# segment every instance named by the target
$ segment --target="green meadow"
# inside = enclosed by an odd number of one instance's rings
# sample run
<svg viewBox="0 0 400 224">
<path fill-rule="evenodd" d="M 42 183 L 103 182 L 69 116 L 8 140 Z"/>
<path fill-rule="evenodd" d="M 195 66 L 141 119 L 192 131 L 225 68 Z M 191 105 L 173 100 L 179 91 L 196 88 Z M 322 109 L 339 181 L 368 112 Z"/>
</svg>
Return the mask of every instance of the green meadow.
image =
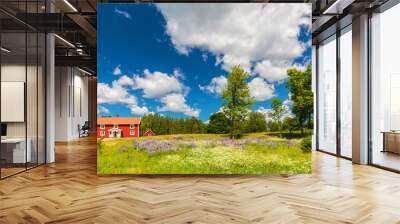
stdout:
<svg viewBox="0 0 400 224">
<path fill-rule="evenodd" d="M 300 146 L 301 138 L 289 139 L 281 138 L 269 133 L 253 133 L 244 136 L 240 139 L 234 140 L 229 139 L 227 135 L 219 134 L 193 134 L 169 135 L 122 139 L 98 139 L 97 173 L 101 174 L 307 174 L 311 173 L 311 152 L 307 150 L 302 150 Z"/>
</svg>

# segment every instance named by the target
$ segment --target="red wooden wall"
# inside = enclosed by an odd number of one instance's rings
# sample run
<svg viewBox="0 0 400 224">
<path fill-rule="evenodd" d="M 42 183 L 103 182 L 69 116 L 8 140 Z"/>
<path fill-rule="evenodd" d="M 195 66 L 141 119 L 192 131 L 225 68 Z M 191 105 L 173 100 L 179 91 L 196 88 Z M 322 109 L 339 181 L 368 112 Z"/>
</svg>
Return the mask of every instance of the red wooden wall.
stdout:
<svg viewBox="0 0 400 224">
<path fill-rule="evenodd" d="M 132 137 L 139 137 L 139 131 L 140 125 L 135 125 L 134 131 L 134 135 L 130 135 L 130 125 L 118 125 L 118 129 L 122 130 L 121 131 L 121 138 Z M 100 136 L 100 130 L 101 132 L 100 125 L 97 125 L 97 138 L 109 138 L 109 135 L 108 130 L 112 129 L 115 126 L 113 125 L 105 125 L 104 131 L 104 136 Z"/>
</svg>

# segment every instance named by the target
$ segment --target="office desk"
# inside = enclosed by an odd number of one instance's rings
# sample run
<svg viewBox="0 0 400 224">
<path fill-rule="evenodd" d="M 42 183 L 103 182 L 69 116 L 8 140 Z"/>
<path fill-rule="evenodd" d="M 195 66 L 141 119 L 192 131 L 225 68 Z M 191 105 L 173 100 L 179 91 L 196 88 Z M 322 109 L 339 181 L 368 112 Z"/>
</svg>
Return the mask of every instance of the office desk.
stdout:
<svg viewBox="0 0 400 224">
<path fill-rule="evenodd" d="M 382 132 L 383 136 L 383 151 L 381 152 L 390 152 L 398 154 L 400 154 L 400 132 L 394 132 L 388 131 L 386 132 Z"/>
<path fill-rule="evenodd" d="M 5 139 L 1 139 L 1 151 L 2 159 L 5 159 L 6 163 L 20 164 L 21 163 L 31 162 L 31 140 L 29 137 L 27 140 L 28 143 L 25 152 L 25 138 L 7 138 Z"/>
</svg>

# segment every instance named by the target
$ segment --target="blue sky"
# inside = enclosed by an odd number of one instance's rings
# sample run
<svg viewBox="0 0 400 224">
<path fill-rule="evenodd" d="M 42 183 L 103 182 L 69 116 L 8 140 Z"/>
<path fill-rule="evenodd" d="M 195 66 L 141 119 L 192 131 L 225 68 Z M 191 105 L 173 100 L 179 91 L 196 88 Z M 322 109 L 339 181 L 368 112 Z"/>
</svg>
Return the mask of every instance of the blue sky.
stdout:
<svg viewBox="0 0 400 224">
<path fill-rule="evenodd" d="M 98 115 L 141 116 L 147 113 L 156 112 L 167 116 L 180 117 L 195 116 L 206 122 L 210 115 L 219 110 L 222 104 L 220 92 L 226 83 L 226 77 L 230 68 L 234 65 L 242 65 L 251 75 L 249 82 L 250 91 L 258 102 L 252 107 L 254 111 L 266 112 L 270 106 L 270 98 L 279 97 L 290 107 L 290 101 L 285 85 L 286 69 L 293 66 L 302 69 L 310 62 L 311 55 L 310 40 L 310 4 L 304 4 L 203 4 L 199 5 L 189 4 L 98 4 Z M 271 18 L 277 14 L 284 18 L 278 25 Z"/>
</svg>

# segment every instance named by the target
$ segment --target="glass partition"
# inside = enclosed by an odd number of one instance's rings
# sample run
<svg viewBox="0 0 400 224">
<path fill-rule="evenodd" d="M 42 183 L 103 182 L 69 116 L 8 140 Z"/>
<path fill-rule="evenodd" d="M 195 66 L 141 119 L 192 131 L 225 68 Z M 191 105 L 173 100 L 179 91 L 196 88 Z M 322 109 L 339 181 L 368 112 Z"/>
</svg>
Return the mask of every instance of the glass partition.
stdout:
<svg viewBox="0 0 400 224">
<path fill-rule="evenodd" d="M 31 162 L 31 151 L 26 149 L 26 119 L 25 115 L 26 79 L 27 70 L 26 63 L 27 56 L 26 47 L 26 32 L 14 33 L 2 33 L 1 35 L 1 45 L 2 49 L 1 64 L 1 104 L 0 108 L 1 112 L 1 154 L 2 168 L 1 173 L 3 178 L 4 177 L 20 172 L 26 169 L 26 162 Z"/>
<path fill-rule="evenodd" d="M 37 49 L 38 41 L 38 36 L 36 32 L 30 32 L 30 30 L 27 34 L 27 73 L 26 100 L 27 108 L 26 106 L 27 120 L 27 150 L 30 151 L 30 159 L 27 164 L 27 168 L 33 167 L 37 165 L 38 152 L 37 151 L 38 147 L 37 134 L 38 130 L 37 119 L 38 114 L 37 107 L 37 100 L 38 96 L 37 94 L 38 65 L 38 47 Z"/>
<path fill-rule="evenodd" d="M 1 49 L 0 66 L 0 83 L 1 103 L 0 107 L 1 133 L 0 156 L 0 178 L 4 178 L 37 166 L 37 165 L 45 163 L 45 61 L 46 57 L 45 48 L 46 40 L 44 34 L 30 26 L 14 18 L 10 15 L 0 12 L 0 45 Z M 16 12 L 21 13 L 27 12 L 34 13 L 43 11 L 43 1 L 36 1 L 27 3 L 26 1 L 20 1 L 16 5 L 15 2 L 1 2 L 0 7 L 5 7 Z"/>
<path fill-rule="evenodd" d="M 399 98 L 400 94 L 400 68 L 399 63 L 400 41 L 400 33 L 397 27 L 400 20 L 400 4 L 399 4 L 382 13 L 374 15 L 371 19 L 371 48 L 371 64 L 372 68 L 371 75 L 371 93 L 370 104 L 371 136 L 372 144 L 371 161 L 373 164 L 397 170 L 400 170 L 400 102 Z"/>
<path fill-rule="evenodd" d="M 336 83 L 336 36 L 333 36 L 319 45 L 318 52 L 318 67 L 317 65 L 318 73 L 318 100 L 317 104 L 318 108 L 318 149 L 324 151 L 331 153 L 336 153 Z"/>
</svg>

